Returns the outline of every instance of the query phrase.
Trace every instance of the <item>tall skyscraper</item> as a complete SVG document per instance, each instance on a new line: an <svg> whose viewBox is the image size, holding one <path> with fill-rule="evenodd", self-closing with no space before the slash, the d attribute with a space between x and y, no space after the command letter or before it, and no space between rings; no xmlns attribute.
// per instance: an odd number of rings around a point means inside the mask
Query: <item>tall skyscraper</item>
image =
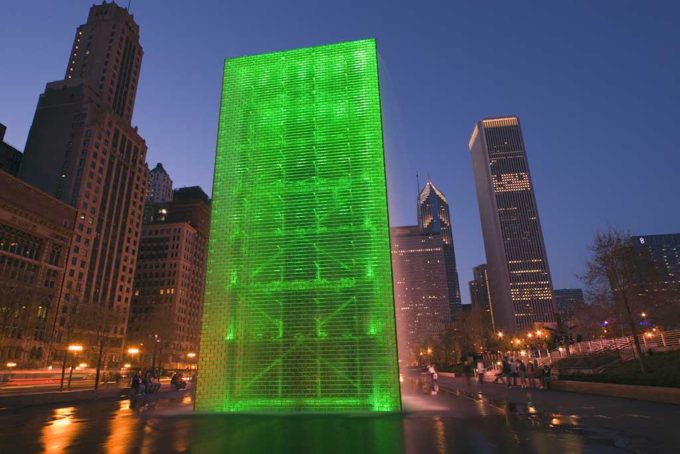
<svg viewBox="0 0 680 454"><path fill-rule="evenodd" d="M0 123L0 170L4 171L14 176L18 175L18 172L22 157L22 153L12 146L4 141L6 126Z"/></svg>
<svg viewBox="0 0 680 454"><path fill-rule="evenodd" d="M486 264L482 264L473 268L473 280L469 282L469 288L471 299L471 306L474 308L478 308L484 313L488 328L495 332L496 330L493 307L489 289L488 268Z"/></svg>
<svg viewBox="0 0 680 454"><path fill-rule="evenodd" d="M445 251L445 244L439 232L425 233L417 226L391 227L392 256L396 313L397 321L400 359L408 364L417 358L418 350L428 342L435 343L441 338L450 319L450 310Z"/></svg>
<svg viewBox="0 0 680 454"><path fill-rule="evenodd" d="M196 409L214 411L293 410L308 411L392 411L400 408L396 336L379 85L376 41L365 40L230 59L225 64L215 171L207 279L196 395Z"/></svg>
<svg viewBox="0 0 680 454"><path fill-rule="evenodd" d="M146 198L146 203L157 203L170 202L173 198L172 180L161 163L158 163L149 173L148 188Z"/></svg>
<svg viewBox="0 0 680 454"><path fill-rule="evenodd" d="M186 368L195 361L187 354L198 352L201 318L203 306L210 212L210 200L199 186L174 191L174 200L166 205L164 217L143 225L134 283L134 289L128 326L127 345L152 345L156 351L142 348L140 359L143 365L154 362L157 366Z"/></svg>
<svg viewBox="0 0 680 454"><path fill-rule="evenodd" d="M552 285L535 196L519 120L516 116L484 119L478 122L474 129L469 143L487 260L490 289L497 329L510 332L532 328L535 323L552 323L556 321Z"/></svg>
<svg viewBox="0 0 680 454"><path fill-rule="evenodd" d="M99 321L110 320L111 326L102 327L106 334L104 366L115 367L119 362L129 308L140 233L143 204L147 186L146 145L131 122L142 54L138 26L127 10L112 3L91 6L87 23L78 27L66 68L65 80L48 83L40 98L28 138L19 175L25 181L77 208L77 219L61 296L56 332L57 341L67 342L71 336L72 314L88 308L89 313L98 312Z"/></svg>
<svg viewBox="0 0 680 454"><path fill-rule="evenodd" d="M448 294L451 319L455 318L456 311L460 310L461 298L459 280L457 270L449 205L443 193L435 187L433 183L428 179L427 183L418 196L417 208L418 222L420 229L425 233L439 233L442 239L446 266Z"/></svg>

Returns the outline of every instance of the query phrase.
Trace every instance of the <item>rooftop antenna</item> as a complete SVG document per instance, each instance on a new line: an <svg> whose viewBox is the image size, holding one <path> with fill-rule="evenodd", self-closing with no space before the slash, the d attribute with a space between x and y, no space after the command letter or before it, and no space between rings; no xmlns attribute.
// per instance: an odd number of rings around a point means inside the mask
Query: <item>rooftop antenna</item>
<svg viewBox="0 0 680 454"><path fill-rule="evenodd" d="M419 177L419 176L418 172L416 171L417 188L417 193L419 196L420 192Z"/></svg>
<svg viewBox="0 0 680 454"><path fill-rule="evenodd" d="M127 8L128 12L130 11L131 3L132 0L128 0L128 4Z"/></svg>

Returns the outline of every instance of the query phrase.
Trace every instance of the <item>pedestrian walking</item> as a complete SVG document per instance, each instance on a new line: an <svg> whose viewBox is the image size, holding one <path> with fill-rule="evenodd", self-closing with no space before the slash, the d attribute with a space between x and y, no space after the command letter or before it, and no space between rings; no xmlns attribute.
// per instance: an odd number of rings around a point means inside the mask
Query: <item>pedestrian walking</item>
<svg viewBox="0 0 680 454"><path fill-rule="evenodd" d="M484 384L484 379L485 369L483 361L479 361L477 364L477 370L476 368L478 382L479 386Z"/></svg>
<svg viewBox="0 0 680 454"><path fill-rule="evenodd" d="M463 373L465 377L466 381L466 384L469 386L471 384L471 380L472 370L470 365L468 361L466 359L463 364Z"/></svg>
<svg viewBox="0 0 680 454"><path fill-rule="evenodd" d="M510 360L507 356L503 358L502 365L502 374L505 380L507 387L511 387L511 380L512 374Z"/></svg>
<svg viewBox="0 0 680 454"><path fill-rule="evenodd" d="M524 362L520 359L517 360L518 364L518 367L519 381L521 388L526 388L526 376L527 368Z"/></svg>
<svg viewBox="0 0 680 454"><path fill-rule="evenodd" d="M435 368L434 364L430 363L428 367L428 372L430 376L431 390L431 394L436 394L438 390L437 379L438 381L438 375Z"/></svg>

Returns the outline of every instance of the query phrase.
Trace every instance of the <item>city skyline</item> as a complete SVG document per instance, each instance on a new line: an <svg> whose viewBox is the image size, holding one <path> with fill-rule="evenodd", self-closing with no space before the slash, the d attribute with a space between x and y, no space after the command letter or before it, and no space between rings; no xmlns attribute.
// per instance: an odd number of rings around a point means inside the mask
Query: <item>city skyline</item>
<svg viewBox="0 0 680 454"><path fill-rule="evenodd" d="M217 103L200 102L219 89L220 58L376 35L386 64L384 105L392 225L414 224L415 171L430 172L451 203L458 268L462 282L470 281L473 266L485 261L465 137L478 117L516 114L522 118L555 287L577 287L583 284L574 275L583 272L589 245L596 230L611 226L629 229L634 235L672 233L680 222L680 214L666 209L672 203L672 169L677 167L679 157L665 151L672 118L678 115L678 91L672 75L678 72L678 60L671 58L679 40L677 28L671 28L672 10L679 5L667 1L652 6L618 5L617 9L601 5L536 9L536 11L506 6L465 5L460 11L437 7L439 14L411 14L413 29L398 37L396 25L410 15L408 14L422 10L368 5L356 18L351 14L355 8L329 4L330 16L311 23L305 5L271 7L288 21L285 25L267 20L253 28L254 21L240 18L253 17L258 5L235 7L233 32L212 24L227 11L215 2L188 9L140 2L131 7L137 21L141 23L146 56L154 61L142 70L133 125L140 125L140 134L150 142L149 162L163 162L180 186L198 184L209 189L214 155ZM16 46L5 46L2 60L14 62L0 78L0 121L8 126L5 140L22 151L32 115L45 82L63 77L63 60L73 41L73 25L83 22L83 11L91 2L51 2L29 14L30 5L13 4L3 7L10 21L0 34L5 41L20 33L24 37ZM505 51L492 50L494 39L481 33L472 40L467 18L487 13L495 7L498 14L488 16L493 26L512 19L518 27L504 41ZM577 16L581 25L580 34L563 43L563 35ZM176 87L188 84L206 90L189 98ZM180 24L197 35L171 34ZM499 63L504 69L494 76L490 63ZM644 39L627 32L632 28L644 30ZM539 46L528 45L541 35L546 41ZM489 50L484 59L473 59L482 50ZM198 40L206 49L194 53ZM467 289L463 291L463 302L470 302Z"/></svg>

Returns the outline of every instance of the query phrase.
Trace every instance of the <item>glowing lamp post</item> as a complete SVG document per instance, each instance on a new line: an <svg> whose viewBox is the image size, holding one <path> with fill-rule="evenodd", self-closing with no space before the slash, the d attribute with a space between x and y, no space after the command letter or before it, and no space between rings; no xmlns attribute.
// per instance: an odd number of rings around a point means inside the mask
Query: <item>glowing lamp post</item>
<svg viewBox="0 0 680 454"><path fill-rule="evenodd" d="M73 354L74 356L83 351L83 346L79 344L69 344L65 352L64 351L64 356L62 366L62 371L60 383L60 391L63 391L65 375L66 364L69 353ZM73 365L71 365L69 374L68 383L68 388L70 389L72 377Z"/></svg>
<svg viewBox="0 0 680 454"><path fill-rule="evenodd" d="M140 354L140 349L136 347L131 347L127 349L127 354L131 356L132 358L131 364L132 363L134 362L134 357L139 354Z"/></svg>
<svg viewBox="0 0 680 454"><path fill-rule="evenodd" d="M190 369L194 370L195 366L194 362L197 355L193 352L189 352L188 354L187 352L187 358L189 359L190 365Z"/></svg>

